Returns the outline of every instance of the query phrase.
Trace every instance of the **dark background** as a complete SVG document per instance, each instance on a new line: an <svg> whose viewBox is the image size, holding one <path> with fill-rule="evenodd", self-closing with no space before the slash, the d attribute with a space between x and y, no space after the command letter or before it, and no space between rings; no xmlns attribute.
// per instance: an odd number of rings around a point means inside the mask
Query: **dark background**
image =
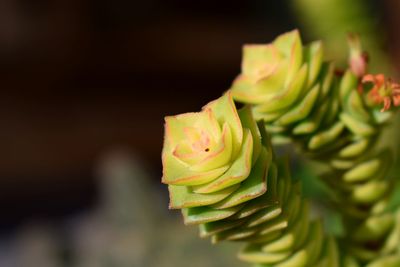
<svg viewBox="0 0 400 267"><path fill-rule="evenodd" d="M44 217L56 219L89 207L96 201L97 194L94 167L100 156L110 150L120 148L131 151L140 157L154 178L154 184L158 184L161 176L161 154L164 115L200 110L202 105L219 96L228 88L240 69L241 47L244 43L268 42L276 35L300 26L286 1L217 1L107 0L14 0L0 0L0 191L1 229L8 230L31 218ZM400 10L399 2L393 0L371 1L376 13L376 19L387 34L385 45L396 65L400 60L398 29L400 25L400 18L395 10Z"/></svg>

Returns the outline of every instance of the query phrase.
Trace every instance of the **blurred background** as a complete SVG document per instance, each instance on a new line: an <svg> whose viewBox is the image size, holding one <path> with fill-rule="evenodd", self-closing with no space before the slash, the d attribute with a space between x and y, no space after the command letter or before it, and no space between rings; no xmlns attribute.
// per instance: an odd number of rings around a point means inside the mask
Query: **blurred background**
<svg viewBox="0 0 400 267"><path fill-rule="evenodd" d="M167 210L168 199L166 187L160 184L161 170L160 156L162 144L163 116L197 110L227 90L240 69L241 47L244 43L270 42L277 34L299 27L305 40L322 39L327 40L327 58L339 58L343 65L347 57L346 32L359 32L372 59L372 68L391 73L395 77L400 65L399 0L360 0L210 1L149 0L145 1L112 0L0 0L0 267L50 266L159 266L244 266L233 255L238 246L229 244L212 247L207 240L199 240L195 227L184 227L179 213Z"/></svg>

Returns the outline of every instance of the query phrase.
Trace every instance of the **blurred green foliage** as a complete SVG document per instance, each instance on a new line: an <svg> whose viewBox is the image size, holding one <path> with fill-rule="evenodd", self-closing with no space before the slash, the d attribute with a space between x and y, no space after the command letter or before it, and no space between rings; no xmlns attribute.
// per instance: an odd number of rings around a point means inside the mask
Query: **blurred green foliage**
<svg viewBox="0 0 400 267"><path fill-rule="evenodd" d="M354 33L359 34L363 46L370 56L371 60L371 65L370 70L373 72L390 73L392 69L387 55L384 50L385 33L380 22L380 12L376 10L376 5L380 5L376 1L354 0L350 1L346 0L291 0L292 6L302 27L302 31L312 39L321 39L325 42L326 52L329 59L334 59L343 66L347 63L348 53L348 48L346 40L347 33Z"/></svg>

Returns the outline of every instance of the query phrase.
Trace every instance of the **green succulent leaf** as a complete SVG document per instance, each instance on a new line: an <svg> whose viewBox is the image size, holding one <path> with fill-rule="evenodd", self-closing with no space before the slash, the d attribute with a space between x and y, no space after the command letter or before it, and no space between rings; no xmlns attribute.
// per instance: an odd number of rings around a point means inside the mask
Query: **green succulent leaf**
<svg viewBox="0 0 400 267"><path fill-rule="evenodd" d="M219 209L223 209L234 206L258 197L263 194L267 191L267 186L266 179L268 172L272 159L272 155L264 149L261 152L260 156L252 170L250 174L242 183L238 189L223 200L213 205L213 208Z"/></svg>
<svg viewBox="0 0 400 267"><path fill-rule="evenodd" d="M232 186L211 194L199 194L194 192L190 187L184 186L169 185L170 199L170 209L179 209L184 208L201 206L214 204L226 198L238 189L241 186L238 184Z"/></svg>
<svg viewBox="0 0 400 267"><path fill-rule="evenodd" d="M183 207L182 212L184 219L185 224L188 225L204 223L216 221L227 218L228 217L234 214L243 207L239 205L233 207L222 210L220 210L214 209L208 206L195 207L191 208L184 208Z"/></svg>

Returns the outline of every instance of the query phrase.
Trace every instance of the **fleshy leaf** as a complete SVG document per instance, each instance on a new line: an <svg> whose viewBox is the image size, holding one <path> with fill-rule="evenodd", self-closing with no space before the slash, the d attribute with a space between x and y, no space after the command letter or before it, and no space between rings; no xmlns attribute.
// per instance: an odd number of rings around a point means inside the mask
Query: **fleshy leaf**
<svg viewBox="0 0 400 267"><path fill-rule="evenodd" d="M222 201L217 203L213 205L213 208L219 209L223 209L231 207L237 205L255 198L265 193L267 189L266 177L272 160L272 155L263 148L261 152L260 156L247 179L242 182L239 189L234 192Z"/></svg>
<svg viewBox="0 0 400 267"><path fill-rule="evenodd" d="M317 149L325 145L335 141L343 131L344 129L344 125L343 123L339 121L331 127L331 128L324 131L320 132L312 137L308 144L308 148L311 150Z"/></svg>
<svg viewBox="0 0 400 267"><path fill-rule="evenodd" d="M227 230L237 227L245 222L243 221L245 220L222 220L218 221L210 222L202 224L199 226L200 232L200 237L205 238L203 237L208 237L224 231Z"/></svg>
<svg viewBox="0 0 400 267"><path fill-rule="evenodd" d="M185 133L185 128L190 127L207 130L214 139L219 139L221 134L221 127L218 125L217 118L215 118L211 111L205 111L199 112L186 113L174 116L169 116L165 117L165 136L164 140L168 142L168 146L172 149L182 140L188 139Z"/></svg>
<svg viewBox="0 0 400 267"><path fill-rule="evenodd" d="M342 105L345 106L348 98L352 91L356 90L357 89L358 81L357 77L349 70L347 70L344 75L341 81L339 91L341 102L342 100Z"/></svg>
<svg viewBox="0 0 400 267"><path fill-rule="evenodd" d="M233 147L232 152L232 156L234 159L239 152L241 148L243 137L243 131L240 119L237 112L235 105L233 101L231 92L228 92L218 99L209 103L202 109L211 109L217 120L220 125L227 123L232 133L232 143Z"/></svg>
<svg viewBox="0 0 400 267"><path fill-rule="evenodd" d="M227 197L239 188L239 185L237 184L220 191L214 193L208 194L198 194L193 192L190 187L184 186L170 185L168 186L170 194L170 209L176 209L201 206L214 204L222 200Z"/></svg>
<svg viewBox="0 0 400 267"><path fill-rule="evenodd" d="M282 53L288 58L290 63L286 79L285 85L289 85L302 64L303 53L301 39L298 30L293 30L293 31L283 34L276 38L273 43L278 49Z"/></svg>
<svg viewBox="0 0 400 267"><path fill-rule="evenodd" d="M308 210L309 208L307 202L303 202L299 212L298 218L295 223L294 223L287 228L280 237L273 241L263 246L262 249L265 252L273 252L285 250L294 249L296 244L301 244L304 242L307 235L307 225L309 222L308 214L309 216Z"/></svg>
<svg viewBox="0 0 400 267"><path fill-rule="evenodd" d="M291 124L297 121L299 121L307 117L310 113L313 107L315 102L318 97L320 85L316 84L305 97L302 101L299 102L297 106L294 107L287 112L281 117L277 120L277 123L281 125L286 125Z"/></svg>
<svg viewBox="0 0 400 267"><path fill-rule="evenodd" d="M368 122L369 121L371 117L365 107L362 99L361 96L357 90L354 90L350 92L350 94L346 103L345 110L351 115L360 120L364 122Z"/></svg>
<svg viewBox="0 0 400 267"><path fill-rule="evenodd" d="M341 113L340 116L341 121L345 124L347 128L355 134L361 136L369 136L373 135L376 131L376 130L373 126L358 120L346 113Z"/></svg>
<svg viewBox="0 0 400 267"><path fill-rule="evenodd" d="M373 216L369 218L360 225L352 234L352 239L358 242L378 242L383 236L387 234L392 227L394 223L394 219L392 214L384 214L377 216Z"/></svg>
<svg viewBox="0 0 400 267"><path fill-rule="evenodd" d="M253 141L253 154L252 159L253 165L255 164L261 151L261 135L258 127L256 122L253 117L250 106L247 106L238 111L239 115L243 128L245 128L249 129L252 135Z"/></svg>
<svg viewBox="0 0 400 267"><path fill-rule="evenodd" d="M339 155L341 157L347 158L348 157L353 157L358 156L364 152L368 147L369 143L369 139L365 138L361 138L354 141L354 142L340 150Z"/></svg>
<svg viewBox="0 0 400 267"><path fill-rule="evenodd" d="M315 82L320 72L322 63L323 56L323 52L322 45L321 41L317 41L312 43L305 48L305 60L308 62L309 68L307 86L309 88L314 85Z"/></svg>
<svg viewBox="0 0 400 267"><path fill-rule="evenodd" d="M365 204L369 204L375 202L379 199L386 193L389 188L389 185L387 181L377 181L373 180L371 181L366 183L355 188L352 193L352 200L356 202L356 203Z"/></svg>
<svg viewBox="0 0 400 267"><path fill-rule="evenodd" d="M295 102L298 98L304 87L304 84L306 80L307 74L307 66L305 63L301 68L296 74L291 82L286 88L282 88L278 94L272 95L268 101L264 104L260 105L254 108L259 112L274 112L282 109L287 107Z"/></svg>
<svg viewBox="0 0 400 267"><path fill-rule="evenodd" d="M216 210L210 207L206 206L199 207L187 208L182 209L182 213L184 218L184 223L187 225L197 224L204 223L221 220L230 216L236 213L241 207L242 209L242 205L238 205L238 206L233 207L222 210Z"/></svg>
<svg viewBox="0 0 400 267"><path fill-rule="evenodd" d="M344 174L343 179L348 182L359 182L364 181L369 178L375 175L378 171L381 166L381 160L376 158L359 164L348 171Z"/></svg>
<svg viewBox="0 0 400 267"><path fill-rule="evenodd" d="M310 134L316 131L320 126L322 120L329 106L329 102L324 102L319 108L315 109L309 117L295 126L292 131L294 135L301 135Z"/></svg>
<svg viewBox="0 0 400 267"><path fill-rule="evenodd" d="M237 229L232 229L217 233L217 234L212 237L212 243L214 244L224 240L237 241L241 241L247 238L251 237L255 234L256 234L257 229L239 228Z"/></svg>
<svg viewBox="0 0 400 267"><path fill-rule="evenodd" d="M273 219L280 215L282 212L280 205L276 204L271 206L270 206L256 213L250 217L248 223L245 225L248 227L254 227Z"/></svg>
<svg viewBox="0 0 400 267"><path fill-rule="evenodd" d="M228 219L238 219L246 217L251 215L265 208L278 204L277 189L277 168L275 163L272 163L268 173L267 184L267 193L266 193L255 199L248 201L244 207L238 212L234 215Z"/></svg>
<svg viewBox="0 0 400 267"><path fill-rule="evenodd" d="M192 170L189 165L186 164L175 157L170 153L163 153L163 173L162 182L166 184L183 185L199 185L207 183L214 180L219 177L226 172L229 168L229 166L226 166L205 172L201 172Z"/></svg>
<svg viewBox="0 0 400 267"><path fill-rule="evenodd" d="M265 45L245 45L243 48L242 73L247 76L253 77L257 77L268 74L268 73L275 68L278 61L281 57L278 50L271 44Z"/></svg>
<svg viewBox="0 0 400 267"><path fill-rule="evenodd" d="M240 252L239 257L241 260L252 263L273 264L274 264L283 260L290 256L291 252L287 252L287 251L279 253L267 253L262 251L260 245L251 244L246 247Z"/></svg>

